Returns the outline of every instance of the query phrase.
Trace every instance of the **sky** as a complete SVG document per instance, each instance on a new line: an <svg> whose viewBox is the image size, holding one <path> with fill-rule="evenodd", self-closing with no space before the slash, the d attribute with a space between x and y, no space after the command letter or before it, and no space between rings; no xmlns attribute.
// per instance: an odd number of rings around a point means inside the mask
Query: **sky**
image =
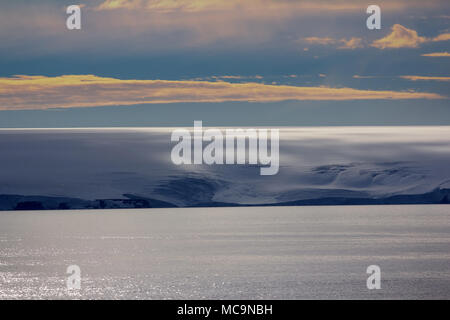
<svg viewBox="0 0 450 320"><path fill-rule="evenodd" d="M418 1L408 0L376 1L381 10L381 30L369 30L366 25L368 1L326 0L94 0L81 2L81 30L67 30L66 25L66 7L77 3L63 0L17 1L0 0L0 127L59 127L192 126L194 120L203 120L205 126L316 126L339 125L448 125L450 121L450 2L443 0Z"/></svg>

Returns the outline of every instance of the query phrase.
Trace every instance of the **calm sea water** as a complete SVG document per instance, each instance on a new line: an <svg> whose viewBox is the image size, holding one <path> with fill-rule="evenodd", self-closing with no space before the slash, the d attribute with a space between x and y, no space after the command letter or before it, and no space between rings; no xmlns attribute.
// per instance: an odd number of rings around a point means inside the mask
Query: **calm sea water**
<svg viewBox="0 0 450 320"><path fill-rule="evenodd" d="M450 299L450 206L373 206L331 207L231 208L126 210L45 212L0 212L0 299L46 299L51 298L74 299L199 299L203 298L234 299L316 299L320 298L343 299L377 299L396 298L413 299ZM66 288L67 267L74 264L80 266L82 275L81 291L69 293ZM366 267L374 264L381 267L381 290L368 290L366 286Z"/></svg>

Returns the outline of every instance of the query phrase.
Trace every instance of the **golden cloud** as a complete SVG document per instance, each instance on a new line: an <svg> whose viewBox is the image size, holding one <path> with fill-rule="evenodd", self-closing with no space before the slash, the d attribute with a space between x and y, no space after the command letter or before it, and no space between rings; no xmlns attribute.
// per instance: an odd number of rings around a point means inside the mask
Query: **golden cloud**
<svg viewBox="0 0 450 320"><path fill-rule="evenodd" d="M446 41L450 40L450 33L447 33L439 35L438 36L431 39L431 41L435 42L442 41Z"/></svg>
<svg viewBox="0 0 450 320"><path fill-rule="evenodd" d="M404 76L400 76L400 78L401 78L413 81L450 81L450 77L431 76L422 76L410 75L406 75Z"/></svg>
<svg viewBox="0 0 450 320"><path fill-rule="evenodd" d="M450 34L448 33L439 35L433 38L428 38L420 36L418 34L415 30L409 29L399 24L396 24L391 27L391 33L385 37L377 40L370 45L379 49L394 48L417 48L420 44L428 42L432 42L445 41L450 40Z"/></svg>
<svg viewBox="0 0 450 320"><path fill-rule="evenodd" d="M422 56L429 57L450 57L450 53L446 52L438 52L434 53L422 54Z"/></svg>
<svg viewBox="0 0 450 320"><path fill-rule="evenodd" d="M221 81L210 82L185 80L179 81L157 80L124 80L113 78L100 77L93 75L66 75L54 77L38 76L25 76L21 75L9 78L0 78L0 110L37 109L81 107L167 103L244 101L253 102L271 102L289 100L363 100L386 99L445 99L441 95L430 93L362 90L347 88L312 87L301 87L282 85L268 85L260 83L232 83Z"/></svg>
<svg viewBox="0 0 450 320"><path fill-rule="evenodd" d="M415 30L409 29L399 24L394 24L391 29L391 33L385 37L375 41L372 44L372 46L380 49L393 48L416 48L422 43L428 40L424 37L419 36Z"/></svg>
<svg viewBox="0 0 450 320"><path fill-rule="evenodd" d="M340 49L355 49L364 47L363 43L361 38L352 37L350 40L342 39L340 41L342 44L337 48Z"/></svg>

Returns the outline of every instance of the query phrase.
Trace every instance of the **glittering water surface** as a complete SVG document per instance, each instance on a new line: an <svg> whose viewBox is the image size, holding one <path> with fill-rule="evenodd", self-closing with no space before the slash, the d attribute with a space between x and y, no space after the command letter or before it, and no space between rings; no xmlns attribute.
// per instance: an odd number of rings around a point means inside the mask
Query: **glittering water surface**
<svg viewBox="0 0 450 320"><path fill-rule="evenodd" d="M385 206L230 208L121 210L90 211L0 212L0 299L32 298L119 299L123 298L178 299L222 298L226 299L263 298L271 299L362 298L376 299L393 298L450 298L450 206ZM82 276L81 291L69 292L66 288L66 268L74 263L81 268ZM380 265L382 275L381 290L368 290L366 286L366 267L373 264Z"/></svg>

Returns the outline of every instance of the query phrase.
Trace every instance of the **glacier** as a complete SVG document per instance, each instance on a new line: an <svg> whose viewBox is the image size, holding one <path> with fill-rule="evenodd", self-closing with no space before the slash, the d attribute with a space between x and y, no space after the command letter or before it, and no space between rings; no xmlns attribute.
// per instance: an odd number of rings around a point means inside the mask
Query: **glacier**
<svg viewBox="0 0 450 320"><path fill-rule="evenodd" d="M275 176L259 176L259 165L173 165L170 156L172 145L170 138L173 128L85 128L63 129L0 129L0 210L138 208L240 206L297 205L429 204L448 203L450 196L450 126L416 127L381 127L286 127L280 129L280 171Z"/></svg>

